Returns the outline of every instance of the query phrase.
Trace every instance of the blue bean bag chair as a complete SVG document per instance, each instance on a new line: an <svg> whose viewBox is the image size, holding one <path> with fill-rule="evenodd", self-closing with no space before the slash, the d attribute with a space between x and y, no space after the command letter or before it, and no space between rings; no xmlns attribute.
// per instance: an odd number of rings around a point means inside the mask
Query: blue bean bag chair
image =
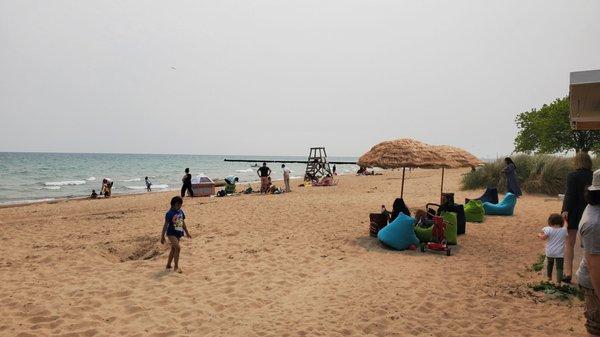
<svg viewBox="0 0 600 337"><path fill-rule="evenodd" d="M379 231L377 236L380 241L391 248L398 250L403 250L408 249L410 245L419 245L419 239L415 236L414 227L415 219L400 212L396 219Z"/></svg>
<svg viewBox="0 0 600 337"><path fill-rule="evenodd" d="M483 203L484 210L486 215L513 215L517 200L516 196L513 193L507 192L503 199L497 204L493 204L488 202Z"/></svg>

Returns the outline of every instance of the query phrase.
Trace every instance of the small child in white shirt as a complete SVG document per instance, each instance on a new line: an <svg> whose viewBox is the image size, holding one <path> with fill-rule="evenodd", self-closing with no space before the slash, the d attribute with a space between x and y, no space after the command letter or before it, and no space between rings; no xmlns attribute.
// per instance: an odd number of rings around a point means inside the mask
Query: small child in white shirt
<svg viewBox="0 0 600 337"><path fill-rule="evenodd" d="M556 265L557 279L558 283L562 282L563 276L564 252L565 241L567 236L567 229L563 227L564 223L563 217L558 214L551 214L548 219L548 226L544 227L538 235L539 238L543 240L547 240L545 250L547 261L547 276L549 281L552 281L552 271L556 261Z"/></svg>

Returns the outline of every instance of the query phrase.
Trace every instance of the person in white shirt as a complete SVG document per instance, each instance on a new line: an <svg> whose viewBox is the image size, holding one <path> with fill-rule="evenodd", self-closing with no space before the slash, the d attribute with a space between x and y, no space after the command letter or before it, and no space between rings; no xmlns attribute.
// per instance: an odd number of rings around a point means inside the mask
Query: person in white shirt
<svg viewBox="0 0 600 337"><path fill-rule="evenodd" d="M283 175L285 187L285 191L287 192L291 192L290 184L289 179L290 181L290 170L286 168L285 164L282 164Z"/></svg>
<svg viewBox="0 0 600 337"><path fill-rule="evenodd" d="M567 229L563 227L564 223L563 217L559 214L551 214L548 219L548 226L544 227L538 235L539 238L543 240L547 240L545 250L547 261L547 276L549 281L552 281L552 273L555 262L556 262L557 281L558 283L562 282L563 278L564 251L565 241L568 234Z"/></svg>

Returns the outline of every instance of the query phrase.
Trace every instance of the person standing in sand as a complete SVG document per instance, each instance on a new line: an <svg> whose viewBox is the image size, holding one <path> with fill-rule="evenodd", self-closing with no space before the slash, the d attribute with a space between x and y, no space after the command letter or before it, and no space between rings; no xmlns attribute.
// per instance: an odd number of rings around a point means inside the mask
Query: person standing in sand
<svg viewBox="0 0 600 337"><path fill-rule="evenodd" d="M152 183L146 175L145 180L145 182L147 190L147 192L151 192L151 189Z"/></svg>
<svg viewBox="0 0 600 337"><path fill-rule="evenodd" d="M552 272L556 262L557 283L561 283L563 279L564 251L565 241L567 235L567 229L563 227L564 223L564 220L560 214L551 214L547 221L548 226L544 227L538 235L539 238L546 241L545 251L547 264L547 275L548 281L552 281Z"/></svg>
<svg viewBox="0 0 600 337"><path fill-rule="evenodd" d="M192 181L192 176L189 172L189 168L186 168L184 172L186 172L185 173L182 179L183 184L181 190L181 198L185 197L185 195L186 191L187 191L190 197L194 197L192 188L192 184L191 179Z"/></svg>
<svg viewBox="0 0 600 337"><path fill-rule="evenodd" d="M513 193L517 197L519 197L523 194L518 184L516 172L516 166L510 157L504 159L506 166L502 171L506 176L507 182L507 191Z"/></svg>
<svg viewBox="0 0 600 337"><path fill-rule="evenodd" d="M271 169L267 166L266 162L263 162L261 167L257 170L257 173L261 180L261 194L264 193L266 194L268 190L270 184L269 183L269 178L271 173Z"/></svg>
<svg viewBox="0 0 600 337"><path fill-rule="evenodd" d="M592 182L592 161L590 157L587 153L581 152L574 157L574 165L575 171L569 173L566 180L566 188L562 208L562 215L567 224L568 236L565 245L565 269L564 282L571 283L574 251L579 223L581 219L583 212L587 205L585 198L586 189Z"/></svg>
<svg viewBox="0 0 600 337"><path fill-rule="evenodd" d="M192 238L185 224L185 215L181 208L184 200L180 197L176 196L171 199L171 207L165 216L165 221L161 235L161 244L165 244L165 234L170 241L171 247L166 268L167 269L172 269L171 263L174 262L174 271L181 273L182 271L179 266L180 246L180 240L184 235L190 239Z"/></svg>
<svg viewBox="0 0 600 337"><path fill-rule="evenodd" d="M290 183L290 170L287 168L286 168L285 164L282 164L283 175L285 188L285 192L291 192Z"/></svg>
<svg viewBox="0 0 600 337"><path fill-rule="evenodd" d="M577 277L578 283L584 293L586 322L585 326L589 334L593 336L600 336L600 228L600 170L593 172L593 180L591 186L587 188L586 195L586 200L588 205L583 212L579 226L579 232L584 255L577 273Z"/></svg>

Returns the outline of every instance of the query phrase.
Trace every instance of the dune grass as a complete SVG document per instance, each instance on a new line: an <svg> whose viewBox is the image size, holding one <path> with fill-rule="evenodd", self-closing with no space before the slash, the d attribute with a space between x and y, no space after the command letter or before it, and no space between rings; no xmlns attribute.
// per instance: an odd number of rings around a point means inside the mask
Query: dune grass
<svg viewBox="0 0 600 337"><path fill-rule="evenodd" d="M572 158L552 155L534 155L518 154L520 155L511 156L517 168L517 177L523 191L530 193L537 193L551 195L555 196L560 193L564 193L567 174L573 170L573 162ZM464 190L478 189L488 187L497 187L500 192L506 192L506 181L505 177L501 172L505 165L503 159L501 158L487 163L473 171L463 176L461 187ZM594 169L600 168L600 158L596 157L594 160Z"/></svg>

